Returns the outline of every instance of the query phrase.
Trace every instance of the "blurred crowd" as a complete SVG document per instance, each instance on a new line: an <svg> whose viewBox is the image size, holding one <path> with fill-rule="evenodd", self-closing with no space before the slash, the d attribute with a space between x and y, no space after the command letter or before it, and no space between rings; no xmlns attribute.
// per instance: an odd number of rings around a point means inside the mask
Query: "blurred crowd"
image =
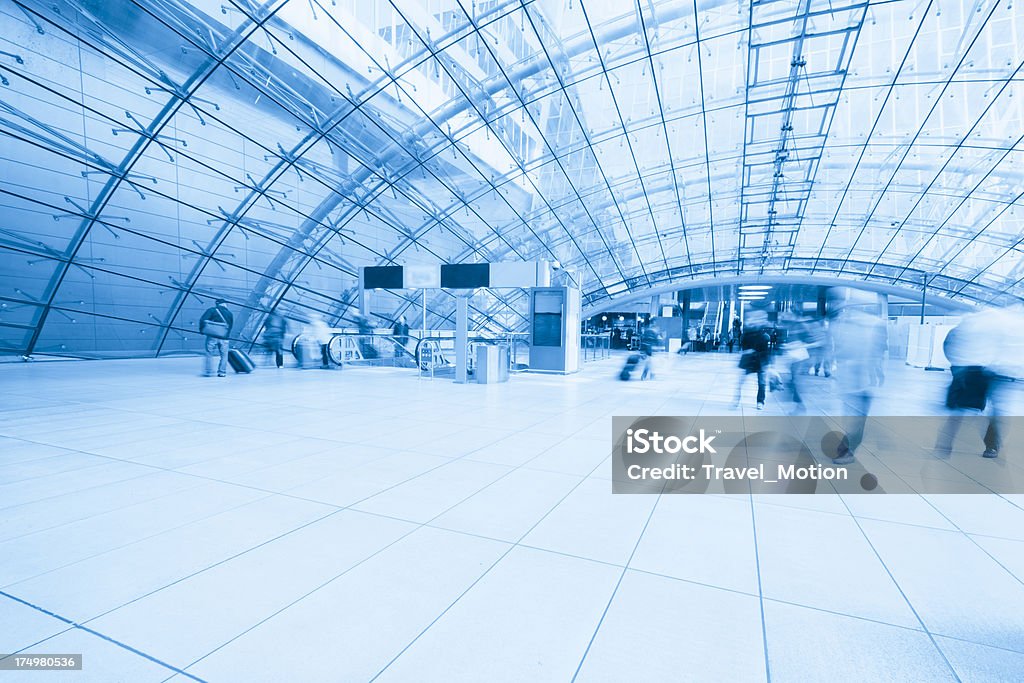
<svg viewBox="0 0 1024 683"><path fill-rule="evenodd" d="M833 457L834 464L851 464L863 439L865 426L874 398L884 383L889 348L886 323L876 294L837 286L829 290L825 317L807 317L788 312L780 314L776 323L770 323L766 311L750 310L739 332L740 371L735 394L735 407L741 404L743 392L752 375L756 378L755 408L763 410L768 390L779 390L792 415L806 412L803 396L803 383L809 375L834 376L834 386L841 399L846 425ZM984 416L988 423L979 450L985 458L997 458L1003 443L1007 395L1012 384L1024 378L1024 306L1008 308L986 308L967 315L946 336L942 348L950 366L950 380L942 398L948 417L936 440L935 454L947 458L965 416Z"/></svg>
<svg viewBox="0 0 1024 683"><path fill-rule="evenodd" d="M258 343L254 348L265 350L269 364L279 369L284 367L287 355L293 355L298 368L320 367L326 369L337 367L342 361L337 358L358 353L359 359L373 359L385 352L397 358L415 355L415 339L410 336L410 329L403 314L394 320L389 334L381 334L371 318L359 312L350 315L344 335L338 335L342 330L331 328L319 313L313 312L304 320L288 319L274 311L267 314ZM229 364L236 372L249 373L254 365L248 354L240 349L231 347L234 317L226 299L217 299L214 306L207 309L200 318L199 329L205 340L204 376L213 376L215 363L217 377L225 377ZM332 349L332 344L339 344L338 348ZM345 348L342 340L352 348Z"/></svg>

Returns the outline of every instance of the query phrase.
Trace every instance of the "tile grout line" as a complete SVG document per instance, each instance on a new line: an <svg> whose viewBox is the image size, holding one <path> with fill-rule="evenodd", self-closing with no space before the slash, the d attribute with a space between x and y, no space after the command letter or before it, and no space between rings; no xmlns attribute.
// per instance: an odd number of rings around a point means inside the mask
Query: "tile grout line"
<svg viewBox="0 0 1024 683"><path fill-rule="evenodd" d="M524 466L521 465L510 469L501 476L446 508L432 518L424 522L420 522L351 507L366 501L385 491L382 491L355 502L343 509L347 509L354 513L362 514L414 524L415 527L391 543L375 552L301 596L292 602L261 619L254 624L187 665L186 668L191 667L274 617L328 585L402 540L423 528L430 528L493 541L503 544L509 544L509 541L450 530L432 525L431 522L439 518L451 510L466 502L519 469ZM452 460L460 460L464 458L470 462L469 455L498 442L491 442L480 448L469 452ZM558 441L551 446L532 458L527 463L542 455L564 441L570 439L571 435ZM569 492L570 493L587 480L587 476L582 476ZM441 463L437 469L451 463ZM395 486L399 486L406 482L401 482ZM604 458L598 465L603 464Z"/></svg>
<svg viewBox="0 0 1024 683"><path fill-rule="evenodd" d="M407 479L393 485L376 493L354 502L347 506L339 507L335 510L319 518L302 525L273 538L267 540L232 556L223 559L215 563L186 576L178 579L168 584L133 599L123 604L106 611L100 614L94 616L82 623L86 623L102 617L112 612L122 608L137 601L147 597L165 589L189 579L195 576L234 559L258 548L278 540L301 529L321 521L329 517L349 509L353 508L353 506L375 497L375 496L402 485L427 474L457 461L463 460L473 453L492 445L502 439L498 439L497 441L487 443L479 448L475 449L464 454L463 455L445 462ZM474 493L450 507L460 504L477 493L476 491ZM572 490L573 490L585 481L587 477L583 477ZM55 636L52 636L39 642L44 642ZM268 496L257 500L262 500L273 496ZM596 466L588 475L597 469ZM568 435L566 439L571 438L572 435ZM361 511L353 509L354 512L361 512ZM14 600L19 598L11 596ZM603 464L604 460L597 465ZM100 457L110 457L108 456L97 456ZM273 494L277 496L282 494ZM554 506L556 507L561 501ZM441 513L442 514L448 510L446 510Z"/></svg>
<svg viewBox="0 0 1024 683"><path fill-rule="evenodd" d="M883 620L829 609L821 607L763 595L764 602L783 604L858 620L920 633L924 633L923 629ZM428 522L422 523L396 516L382 513L360 510L352 510L352 512L402 522L420 525L425 528L506 544L515 542L504 539L438 525ZM758 593L713 584L636 567L627 567L630 571L753 598L758 597ZM594 558L563 551L517 542L519 547L540 552L569 558L619 569L627 568L624 564ZM1024 655L1024 649L1018 650L943 633L933 632L939 636ZM900 524L886 520L871 520L895 524ZM956 533L951 530L939 530L948 533ZM461 502L451 507L457 507Z"/></svg>
<svg viewBox="0 0 1024 683"><path fill-rule="evenodd" d="M188 522L171 527L163 530L102 551L62 565L58 566L11 583L3 584L0 588L5 589L13 588L25 582L33 580L54 572L91 560L101 557L109 553L124 549L145 541L157 538L165 534L183 529L193 524L204 522L224 514L237 511L250 505L273 498L273 494L253 499Z"/></svg>
<svg viewBox="0 0 1024 683"><path fill-rule="evenodd" d="M764 633L764 604L766 600L771 601L771 598L765 598L761 589L761 578L760 573L759 560L757 556L757 544L756 525L756 521L757 520L753 519L754 511L753 509L754 503L752 494L749 494L749 500L751 505L752 511L752 522L754 523L755 535L754 539L755 547L755 559L758 563L757 573L758 575L758 590L760 595L762 606L762 629ZM474 493L471 494L462 500L452 506L448 508L440 514L445 514L446 512L459 505L465 502L475 496L478 495L489 487L493 485L498 481L509 475L511 472L516 470L521 467L527 470L531 470L534 468L525 467L525 463L522 465L518 466L507 472L500 477L494 481L486 485L482 488ZM578 557L568 553L559 553L556 551L549 550L541 548L536 548L533 546L516 542L518 543L514 544L524 548L529 548L542 551L543 552L547 552L566 555L570 557ZM329 503L325 503L321 501L315 501L311 499L307 499L299 497L293 496L289 496L282 492L268 491L268 493L279 495L286 497L296 498L300 500L307 500L310 502L314 502L334 507L338 506L333 506ZM355 512L362 514L372 515L376 515L384 517L389 517L386 515L379 515L376 513L360 510L356 510L348 506L343 507L345 508L340 508L338 511L346 509L350 509ZM893 524L901 524L909 526L921 526L922 528L926 528L930 529L932 528L925 525L921 525L907 524L906 523L892 520L878 520ZM416 528L412 531L409 532L412 533L421 528L425 526L429 528L434 528L443 529L445 527L440 527L430 523L431 522L426 522ZM646 523L642 532L641 530L640 538L638 538L637 543L634 547L634 554L639 546L639 545L642 540L644 533L647 527ZM855 515L854 515L847 505L848 514L856 520L859 519L869 520L874 518L865 516L859 518ZM622 575L623 577L630 567L628 566L630 561L632 560L633 555L631 552L630 559L623 568L623 573L619 580L621 583L622 579ZM580 482L577 482L576 486L574 486L572 490L575 490L579 486L586 482L592 474L582 478ZM559 507L564 501L566 497L563 497L560 501L555 504L548 513L549 514ZM450 463L442 463L436 468L432 468L421 474L426 474L439 468L443 467L447 464L451 464ZM465 458L468 460L472 460L472 458L468 456L471 454L464 454L458 458L452 460L453 463L455 460L461 460ZM460 534L474 535L467 532L464 532L452 529L445 529L447 531ZM969 534L967 534L955 524L953 525L959 533L966 535L970 538L972 536ZM649 523L654 513L654 509L657 505L659 501L655 501L654 508L653 506L651 512L648 518L648 523ZM924 628L924 632L930 635L930 633L924 625L923 621L920 620L920 617L918 617L919 621ZM1003 566L995 558L991 556L992 555L983 549L985 548L980 548L987 554L1001 566ZM401 482L391 487L387 487L389 488L384 491L390 490L396 486L400 486L406 482ZM219 481L226 484L231 484L231 482L227 482L222 480L216 479L211 479L211 481ZM673 579L683 581L688 581L685 579L681 579L677 577L666 577ZM366 558L353 566L357 566L370 558ZM607 612L611 604L611 600L604 610ZM603 416L594 421L595 422L605 419L605 416ZM592 643L597 634L596 630L591 640ZM731 590L719 587L712 586L710 587L718 588L722 590ZM969 640L961 639L957 638L957 640L964 640L964 642L974 642ZM890 578L895 582L895 579L889 571ZM307 596L316 591L314 590L319 590L319 587L307 594ZM577 559L588 560L589 558L580 557ZM606 461L602 459L602 463L599 463L598 468ZM845 615L854 618L862 618L860 617L856 617L853 615ZM534 456L531 460L526 462L530 462L540 455ZM864 533L866 538L866 533L862 527L861 529L863 535ZM293 530L282 535L286 535L295 531L297 530ZM876 550L875 552L880 561L882 561ZM940 515L948 520L945 515L940 512ZM504 555L495 563L496 564L503 559ZM633 569L634 571L643 572L644 570ZM646 572L644 573L650 573L655 575L659 575L657 573L651 572ZM951 530L945 529L936 529L943 531L949 531ZM620 566L613 563L605 563L607 564L611 564L614 566ZM500 539L493 539L495 540L499 540L499 542L506 543L506 541L500 541ZM463 596L458 596L460 597L456 599L456 603L462 597ZM220 426L232 427L232 425L222 425ZM904 594L904 599L907 600L909 606L909 601ZM358 501L352 505L358 504L363 501ZM1012 501L1008 501L1011 505L1015 505ZM432 519L436 519L441 515L437 515ZM247 550L239 554L243 554L250 551ZM913 631L918 632L917 629L908 629ZM706 585L704 584L699 584L699 582L690 582L693 583L698 583L698 585ZM830 513L835 514L842 516L841 513ZM377 553L375 553L369 557L374 557ZM424 629L423 633L419 634L422 635L427 631ZM167 470L173 472L178 472L175 470ZM546 513L541 521L548 515ZM977 542L972 538L971 540L977 544ZM409 481L417 477L413 477L408 480ZM482 538L488 538L485 536L479 536ZM579 665L582 666L583 662L582 660ZM1006 539L1009 540L1020 540L1018 539ZM17 598L13 598L13 596L9 596L16 600L18 600ZM598 562L597 560L589 560L591 561ZM477 581L483 578L482 575ZM618 584L616 584L616 591L618 587ZM809 609L819 609L813 607ZM378 677L383 671L378 673ZM599 622L598 629L601 627ZM396 517L392 519L401 519ZM314 520L313 524L314 523L319 520ZM888 573L888 567L885 567ZM1019 581L1021 579L1015 576ZM304 599L306 596L302 596L304 597L299 599ZM604 615L602 615L602 620L604 619ZM901 626L900 628L909 628ZM911 606L912 612L914 607ZM444 613L437 618L439 619ZM592 472L596 471L596 467ZM984 645L983 643L979 643L980 645ZM98 456L101 457L108 457L106 456ZM774 504L772 503L764 503L767 504ZM822 512L829 512L827 511L819 511ZM1003 567L1004 571L1007 568ZM233 484L236 485L241 486L243 485ZM468 588L466 592L470 591ZM280 610L287 609L287 607ZM915 616L917 616L916 611L915 612ZM784 601L777 601L780 602L786 602ZM829 611L827 610L820 610L823 611ZM426 627L429 629L431 626ZM992 647L998 647L996 646L989 646ZM571 438L570 436L565 438ZM488 444L489 446L494 444ZM262 490L261 488L256 490ZM384 493L382 491L378 493ZM799 509L798 507L793 509ZM272 541L277 539L271 539ZM883 561L883 567L885 565ZM211 565L212 567L217 565ZM490 567L489 569L486 571L490 571ZM206 571L205 569L200 571ZM124 604L130 604L129 602ZM41 610L43 608L37 608ZM883 621L878 623L884 623ZM412 646L412 643L408 644ZM1006 651L1012 651L1011 649ZM767 656L767 650L766 652L766 658ZM399 653L400 657L402 653ZM584 654L584 658L587 656ZM196 476L201 476L199 475L193 475ZM872 620L866 620L869 621L874 621ZM1002 649L1007 649L1005 648L999 648ZM495 464L500 464L499 462ZM373 495L378 495L377 493ZM254 547L259 547L258 545ZM228 559L233 559L232 557ZM191 577L195 575L190 575ZM172 583L168 585L173 585ZM162 590L161 588L157 590ZM450 604L449 608L452 606ZM933 638L933 643L935 642ZM415 475L418 477L419 475ZM614 592L613 597L614 599ZM660 495L659 498L660 501ZM869 542L870 545L870 539ZM185 578L191 578L187 577ZM472 588L472 586L469 587ZM437 621L437 619L434 620ZM588 648L589 651L589 645ZM940 651L941 654L941 648ZM948 659L947 662L948 665ZM954 673L955 676L955 670ZM314 455L316 454L311 454ZM189 473L184 473L187 474ZM330 513L333 514L335 513ZM303 527L298 527L301 528ZM400 540L402 539L397 539ZM873 546L872 547L874 550ZM1011 574L1012 576L1012 571ZM902 589L901 592L902 594ZM114 608L117 609L119 608ZM230 642L232 641L227 641Z"/></svg>
<svg viewBox="0 0 1024 683"><path fill-rule="evenodd" d="M771 683L771 668L767 630L767 622L765 606L765 598L761 573L759 540L758 536L756 506L751 482L748 481L748 490L751 518L751 524L756 576L757 576L758 597L761 626L763 654L766 682ZM749 465L749 449L745 444L745 449Z"/></svg>
<svg viewBox="0 0 1024 683"><path fill-rule="evenodd" d="M640 544L663 494L659 493L651 508L628 558L620 573L596 626L590 638L571 679L575 683L590 652L594 642L617 594L623 580L630 569L629 565L633 558ZM663 491L665 486L663 483Z"/></svg>
<svg viewBox="0 0 1024 683"><path fill-rule="evenodd" d="M667 481L662 483L661 489L653 503L628 557L622 569L595 627L578 663L571 679L572 683L575 683L590 652L621 585L627 573L630 569L630 565L643 539L645 533L663 496L668 483ZM670 399L665 399L659 406L658 411L668 403ZM614 457L614 443L613 446L613 454L609 457Z"/></svg>
<svg viewBox="0 0 1024 683"><path fill-rule="evenodd" d="M438 621L446 614L475 586L481 581L506 557L516 548L521 547L520 542L530 534L536 528L588 479L590 475L603 465L607 457L603 459L583 477L579 481L530 527L478 577L461 593L416 636L404 647L381 669L370 679L370 683L378 678L414 644ZM572 434L566 438L571 438Z"/></svg>
<svg viewBox="0 0 1024 683"><path fill-rule="evenodd" d="M920 624L924 632L956 681L961 682L961 678L919 613L912 603L875 546L860 522L850 510L850 516L877 559L911 611ZM847 502L841 499L844 505L849 510Z"/></svg>
<svg viewBox="0 0 1024 683"><path fill-rule="evenodd" d="M469 456L494 444L506 437L502 437L495 441L487 443L460 456L438 464L437 466L401 481L377 492L361 499L353 502L345 506L340 506L333 504L292 495L287 493L288 489L282 492L269 490L247 485L227 481L193 473L181 472L177 470L147 463L137 463L112 456L94 454L83 451L76 451L73 449L68 449L74 451L117 462L123 462L153 469L160 471L168 472L196 478L198 479L240 487L268 494L268 495L232 508L208 516L181 526L179 527L173 527L149 536L144 537L123 545L112 548L69 564L54 568L43 573L32 577L28 577L12 584L8 584L8 587L16 585L25 581L33 579L51 572L77 563L83 561L97 557L112 551L127 547L136 543L150 539L163 534L183 527L196 522L211 518L249 504L275 496L280 496L322 505L335 508L335 509L331 514L345 510L367 501L376 496L398 487L436 470L458 461L465 459L469 459ZM572 437L570 435L552 445L552 446L532 458L528 462L532 461L560 443ZM80 489L80 491L90 490L92 488L98 488L107 484L100 484L95 487L91 487L84 489ZM104 616L107 612L94 616L90 620ZM500 479L518 468L513 468L498 479ZM196 574L206 570L204 569L186 577L184 579L190 578ZM371 462L382 459L389 456L382 456L370 461ZM321 453L317 452L303 457L312 457ZM131 603L127 603L112 609L117 609ZM140 478L147 475L140 475L131 479ZM160 590L174 584L167 584L169 585L156 590ZM249 549L250 550L260 547L259 545ZM297 530L304 527L301 526L294 529ZM303 486L305 484L301 484L294 488ZM476 495L479 491L469 496ZM148 594L140 597L147 597ZM270 541L276 540L278 539L270 539ZM39 501L30 501L34 503ZM458 504L465 501L459 501ZM216 566L216 564L211 566ZM29 442L33 443L37 442ZM110 482L114 483L118 482Z"/></svg>
<svg viewBox="0 0 1024 683"><path fill-rule="evenodd" d="M30 645L21 648L18 653L76 629L97 637L125 650L150 661L174 672L172 676L181 674L199 683L206 683L204 680L160 659L89 627L81 623L76 622L4 591L0 589L0 595L69 625L69 628Z"/></svg>

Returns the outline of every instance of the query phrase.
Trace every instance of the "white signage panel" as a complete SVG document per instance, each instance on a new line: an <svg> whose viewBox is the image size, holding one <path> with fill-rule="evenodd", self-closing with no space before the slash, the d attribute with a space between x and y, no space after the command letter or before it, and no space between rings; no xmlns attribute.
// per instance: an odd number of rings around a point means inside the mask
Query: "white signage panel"
<svg viewBox="0 0 1024 683"><path fill-rule="evenodd" d="M403 283L405 288L439 288L441 283L440 272L440 265L405 265L403 268Z"/></svg>

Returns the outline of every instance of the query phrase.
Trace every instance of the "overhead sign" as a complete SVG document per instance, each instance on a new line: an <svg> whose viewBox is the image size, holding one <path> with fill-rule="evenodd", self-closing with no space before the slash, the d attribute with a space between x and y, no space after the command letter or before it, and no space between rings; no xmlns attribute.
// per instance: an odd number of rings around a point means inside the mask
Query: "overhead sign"
<svg viewBox="0 0 1024 683"><path fill-rule="evenodd" d="M490 286L490 264L485 263L481 264L446 264L441 266L441 287L455 289L472 289Z"/></svg>
<svg viewBox="0 0 1024 683"><path fill-rule="evenodd" d="M362 289L429 289L526 288L538 286L547 286L550 282L550 263L529 261L524 262L476 263L391 266L367 266L362 268Z"/></svg>
<svg viewBox="0 0 1024 683"><path fill-rule="evenodd" d="M540 270L538 262L531 261L501 262L490 264L489 283L490 288L511 288L531 286L547 286L549 281L541 282L538 274Z"/></svg>
<svg viewBox="0 0 1024 683"><path fill-rule="evenodd" d="M441 288L441 270L439 265L406 265L404 268L404 288Z"/></svg>
<svg viewBox="0 0 1024 683"><path fill-rule="evenodd" d="M403 266L373 266L363 268L363 289L403 289Z"/></svg>

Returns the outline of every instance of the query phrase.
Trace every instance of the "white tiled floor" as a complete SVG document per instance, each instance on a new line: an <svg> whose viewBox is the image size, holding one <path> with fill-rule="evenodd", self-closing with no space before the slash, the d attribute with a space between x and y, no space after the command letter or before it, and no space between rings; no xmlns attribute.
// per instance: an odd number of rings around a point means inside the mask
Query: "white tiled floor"
<svg viewBox="0 0 1024 683"><path fill-rule="evenodd" d="M198 359L4 364L0 375L0 652L84 653L84 669L64 681L436 681L705 680L712 681L1021 680L1024 670L1024 495L612 496L609 457L612 414L727 415L735 381L735 356L661 357L657 381L621 383L614 378L620 359L597 362L572 377L516 375L509 384L480 386L417 378L410 370L351 368L334 372L260 369L251 376L201 379ZM933 414L948 376L891 364L886 390L874 403L875 414ZM827 415L839 409L827 379L807 379L811 409ZM936 462L935 478L966 476ZM784 411L773 394L767 413Z"/></svg>

